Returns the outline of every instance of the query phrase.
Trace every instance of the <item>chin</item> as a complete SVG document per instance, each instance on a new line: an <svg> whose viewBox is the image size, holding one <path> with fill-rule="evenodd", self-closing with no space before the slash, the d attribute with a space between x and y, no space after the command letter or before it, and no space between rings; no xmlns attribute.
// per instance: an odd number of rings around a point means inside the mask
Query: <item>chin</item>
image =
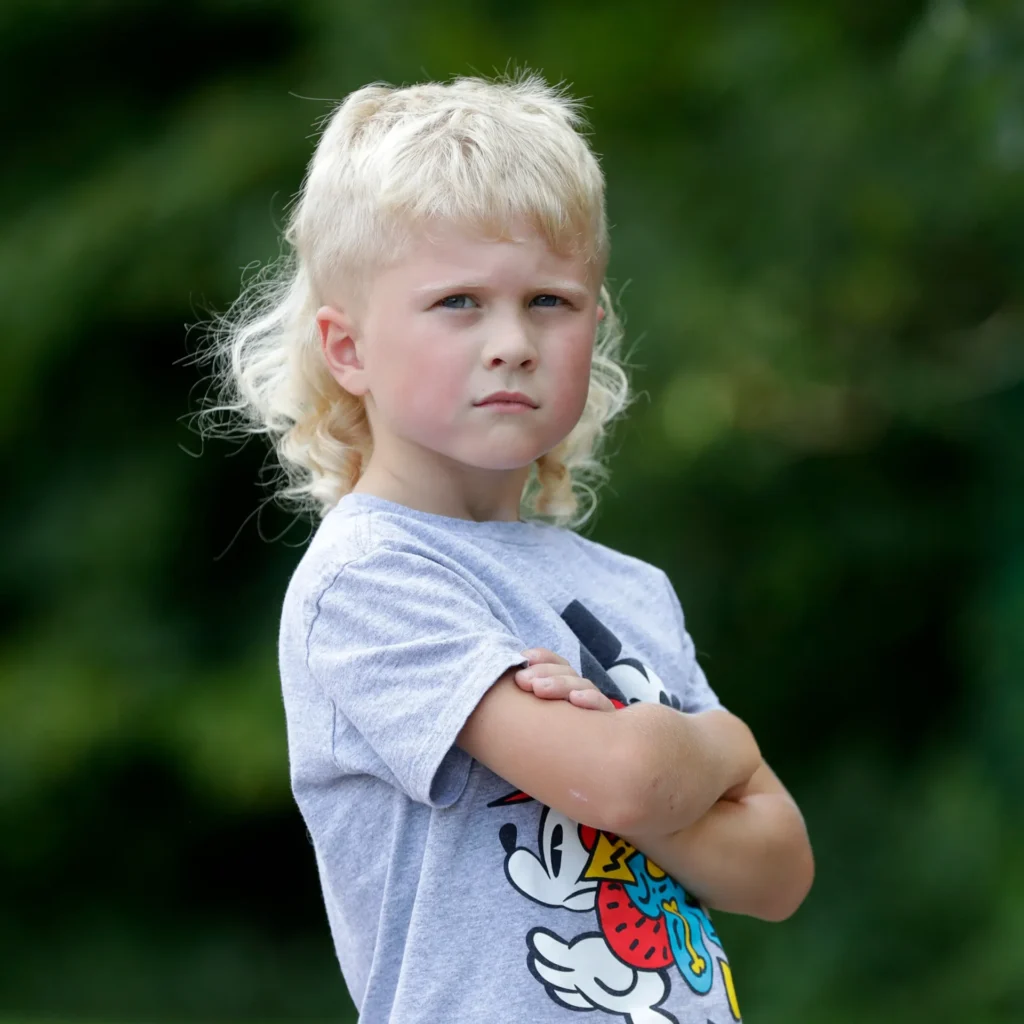
<svg viewBox="0 0 1024 1024"><path fill-rule="evenodd" d="M522 469L529 466L544 454L546 450L538 450L535 444L528 446L504 447L500 450L479 451L466 453L462 456L452 456L459 461L483 470L504 471Z"/></svg>
<svg viewBox="0 0 1024 1024"><path fill-rule="evenodd" d="M537 455L519 458L505 458L475 459L468 463L478 469L494 471L509 471L527 468L543 453L538 453Z"/></svg>

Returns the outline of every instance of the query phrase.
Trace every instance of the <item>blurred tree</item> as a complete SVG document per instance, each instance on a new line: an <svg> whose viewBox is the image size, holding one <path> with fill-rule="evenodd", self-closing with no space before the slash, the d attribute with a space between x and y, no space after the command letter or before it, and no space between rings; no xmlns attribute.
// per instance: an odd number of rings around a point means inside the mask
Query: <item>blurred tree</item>
<svg viewBox="0 0 1024 1024"><path fill-rule="evenodd" d="M347 1002L325 925L312 854L290 797L275 656L279 601L310 527L266 503L258 484L268 456L255 445L202 452L182 419L202 391L184 329L237 295L242 268L274 258L284 205L299 187L317 119L348 91L374 79L401 82L529 65L586 98L609 181L614 250L611 275L628 320L636 387L647 394L617 434L612 478L591 536L664 566L677 586L706 671L725 702L751 723L768 757L804 806L818 858L818 884L800 913L781 925L722 919L748 1020L994 1022L1024 1016L1023 619L1024 613L1024 294L1024 8L1009 2L634 4L256 2L41 4L10 0L0 10L0 70L10 102L2 115L7 158L0 170L0 453L4 481L0 656L0 870L4 879L0 1014L155 1018L334 1017Z"/></svg>

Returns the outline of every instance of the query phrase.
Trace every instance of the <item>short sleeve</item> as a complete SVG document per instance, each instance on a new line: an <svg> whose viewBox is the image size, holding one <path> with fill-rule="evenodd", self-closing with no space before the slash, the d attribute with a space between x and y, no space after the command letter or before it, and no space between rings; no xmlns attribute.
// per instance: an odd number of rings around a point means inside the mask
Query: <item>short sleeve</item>
<svg viewBox="0 0 1024 1024"><path fill-rule="evenodd" d="M696 658L695 646L691 637L686 628L681 604L669 577L660 569L674 618L677 634L681 645L684 662L689 664L690 669L681 709L689 714L707 710L724 708L713 690Z"/></svg>
<svg viewBox="0 0 1024 1024"><path fill-rule="evenodd" d="M414 800L436 807L448 807L457 800L466 785L472 760L454 741L486 690L511 666L527 664L521 653L527 647L494 613L481 591L458 572L423 554L381 547L346 564L322 593L309 633L307 652L309 670L335 707L335 758L343 753L338 745L363 740L382 767L376 773Z"/></svg>

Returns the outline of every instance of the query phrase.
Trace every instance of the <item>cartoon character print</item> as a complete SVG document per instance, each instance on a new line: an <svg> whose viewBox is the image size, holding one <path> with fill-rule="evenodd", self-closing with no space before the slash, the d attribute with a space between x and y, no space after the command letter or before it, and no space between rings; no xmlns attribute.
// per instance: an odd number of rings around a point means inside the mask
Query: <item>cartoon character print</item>
<svg viewBox="0 0 1024 1024"><path fill-rule="evenodd" d="M730 966L707 910L675 880L621 836L577 823L550 807L541 808L537 853L519 844L516 825L506 822L498 831L506 857L504 867L509 882L523 896L542 905L595 914L597 928L567 940L544 927L533 928L527 936L529 970L556 1003L577 1010L600 1009L624 1017L627 1024L679 1023L675 1016L661 1007L671 991L672 980L678 972L693 993L704 997L712 990L716 973L721 976L733 1021L740 1017ZM581 675L596 684L618 708L644 699L680 709L679 697L667 694L656 672L635 658L622 657L622 645L615 634L578 601L571 602L562 616L580 641ZM533 801L529 795L517 790L487 805L493 807Z"/></svg>

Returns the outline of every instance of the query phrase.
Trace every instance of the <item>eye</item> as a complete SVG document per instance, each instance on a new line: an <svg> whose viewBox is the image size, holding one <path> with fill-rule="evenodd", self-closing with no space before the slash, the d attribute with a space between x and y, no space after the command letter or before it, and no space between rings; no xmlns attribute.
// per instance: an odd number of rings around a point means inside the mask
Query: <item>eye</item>
<svg viewBox="0 0 1024 1024"><path fill-rule="evenodd" d="M458 310L471 308L467 303L476 303L473 298L465 294L458 294L445 297L437 303L438 306L448 309L456 309Z"/></svg>
<svg viewBox="0 0 1024 1024"><path fill-rule="evenodd" d="M562 857L563 831L561 824L556 824L552 830L551 849L551 865L552 873L556 878L560 872Z"/></svg>
<svg viewBox="0 0 1024 1024"><path fill-rule="evenodd" d="M447 296L435 303L440 308L456 310L465 310L479 306L474 298L464 293ZM563 297L551 294L541 294L531 300L531 304L543 308L557 308L561 306L570 306L571 304Z"/></svg>

